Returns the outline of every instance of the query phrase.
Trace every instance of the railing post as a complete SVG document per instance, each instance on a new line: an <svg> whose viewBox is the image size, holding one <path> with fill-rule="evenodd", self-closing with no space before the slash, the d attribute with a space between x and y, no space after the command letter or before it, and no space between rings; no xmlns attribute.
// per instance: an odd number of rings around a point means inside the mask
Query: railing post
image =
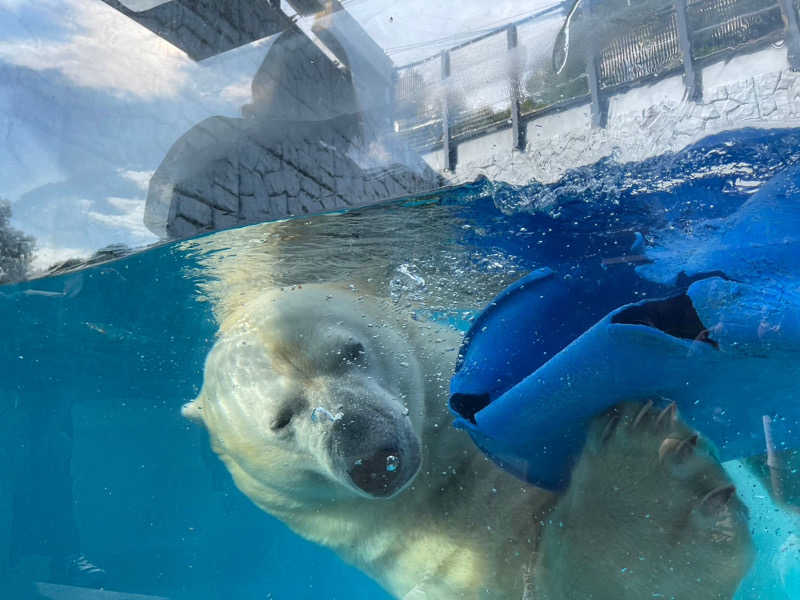
<svg viewBox="0 0 800 600"><path fill-rule="evenodd" d="M450 126L448 80L450 76L450 55L449 51L445 50L441 52L441 63L442 99L442 140L443 162L445 170L454 171L456 163L455 156L455 149L452 144Z"/></svg>
<svg viewBox="0 0 800 600"><path fill-rule="evenodd" d="M798 15L793 0L780 0L781 9L785 26L785 38L787 49L787 57L791 71L800 71L800 25L798 22Z"/></svg>
<svg viewBox="0 0 800 600"><path fill-rule="evenodd" d="M674 7L676 16L676 20L679 48L681 53L684 70L684 83L688 100L694 102L700 102L702 99L702 84L700 76L700 72L696 70L693 61L690 33L688 23L688 0L675 0Z"/></svg>
<svg viewBox="0 0 800 600"><path fill-rule="evenodd" d="M524 150L526 145L525 135L525 131L522 125L520 115L520 101L521 97L519 65L517 52L518 40L517 28L515 24L510 24L507 29L507 46L510 61L509 70L510 110L511 115L512 137L512 148L518 150Z"/></svg>
<svg viewBox="0 0 800 600"><path fill-rule="evenodd" d="M394 132L397 118L398 68L394 67L392 73L391 85L389 91L389 97L387 103L388 123L390 131Z"/></svg>
<svg viewBox="0 0 800 600"><path fill-rule="evenodd" d="M591 123L592 127L605 128L607 119L607 108L599 86L598 61L598 50L596 42L592 39L587 46L586 70L588 81L588 85L591 97ZM587 12L587 16L591 17L593 12L592 0L584 0L585 8Z"/></svg>

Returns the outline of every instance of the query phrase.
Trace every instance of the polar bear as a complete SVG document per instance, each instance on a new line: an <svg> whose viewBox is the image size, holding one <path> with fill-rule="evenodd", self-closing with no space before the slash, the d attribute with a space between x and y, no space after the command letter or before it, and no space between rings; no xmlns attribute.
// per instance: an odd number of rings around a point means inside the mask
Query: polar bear
<svg viewBox="0 0 800 600"><path fill-rule="evenodd" d="M395 597L411 600L489 599L596 600L658 598L731 599L753 558L746 511L708 443L680 421L673 406L655 408L652 402L627 402L596 418L566 493L559 495L527 485L500 469L477 450L466 434L453 428L447 409L448 386L462 336L448 324L414 318L385 298L342 284L323 282L269 288L251 283L239 271L253 268L257 261L215 267L236 292L215 299L220 326L218 338L207 358L202 389L197 399L184 406L183 415L207 427L213 448L226 465L239 489L262 509L280 519L302 537L330 548L375 579Z"/></svg>

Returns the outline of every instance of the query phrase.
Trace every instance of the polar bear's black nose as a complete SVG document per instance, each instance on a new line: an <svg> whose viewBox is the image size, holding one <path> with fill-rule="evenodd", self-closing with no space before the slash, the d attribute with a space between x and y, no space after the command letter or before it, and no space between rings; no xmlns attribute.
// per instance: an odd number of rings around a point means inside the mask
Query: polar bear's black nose
<svg viewBox="0 0 800 600"><path fill-rule="evenodd" d="M342 416L335 421L330 431L331 452L342 476L346 476L354 487L375 498L388 498L401 490L416 474L421 462L421 446L409 420L403 411L375 403L356 405L344 410Z"/></svg>
<svg viewBox="0 0 800 600"><path fill-rule="evenodd" d="M357 459L348 473L354 484L364 491L376 497L381 497L390 495L397 490L402 480L399 476L401 464L400 451L396 448L382 448L367 458Z"/></svg>

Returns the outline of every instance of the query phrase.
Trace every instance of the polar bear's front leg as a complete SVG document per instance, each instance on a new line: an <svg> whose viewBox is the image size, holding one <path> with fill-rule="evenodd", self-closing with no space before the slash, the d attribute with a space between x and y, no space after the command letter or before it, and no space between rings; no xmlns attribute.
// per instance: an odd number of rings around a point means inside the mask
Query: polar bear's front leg
<svg viewBox="0 0 800 600"><path fill-rule="evenodd" d="M719 600L732 598L753 559L746 510L708 443L677 418L674 404L659 412L651 403L621 405L593 422L585 448L573 472L570 486L551 514L544 530L536 581L542 600L639 600L645 598Z"/></svg>

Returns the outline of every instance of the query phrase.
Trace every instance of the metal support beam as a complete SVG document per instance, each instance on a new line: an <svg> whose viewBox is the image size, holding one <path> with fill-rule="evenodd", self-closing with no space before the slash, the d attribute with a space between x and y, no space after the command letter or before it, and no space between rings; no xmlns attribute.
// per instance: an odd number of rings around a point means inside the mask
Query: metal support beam
<svg viewBox="0 0 800 600"><path fill-rule="evenodd" d="M688 0L675 0L675 9L679 48L681 53L684 70L684 83L688 100L694 102L700 102L702 99L702 85L700 73L694 66L688 22Z"/></svg>
<svg viewBox="0 0 800 600"><path fill-rule="evenodd" d="M327 11L317 14L311 30L341 63L360 78L367 78L367 72L389 85L392 81L394 68L392 61L381 48L346 9L336 0L329 0ZM295 9L296 0L291 0Z"/></svg>
<svg viewBox="0 0 800 600"><path fill-rule="evenodd" d="M787 49L787 57L791 71L800 71L800 25L798 21L798 15L793 0L780 0L781 9L785 26L785 38Z"/></svg>
<svg viewBox="0 0 800 600"><path fill-rule="evenodd" d="M320 13L326 10L326 2L323 0L287 0L288 4L301 16L308 16ZM281 3L277 0L279 5Z"/></svg>
<svg viewBox="0 0 800 600"><path fill-rule="evenodd" d="M525 131L522 125L520 115L520 104L521 94L518 58L517 54L518 38L516 25L510 24L507 29L507 46L510 58L509 77L510 103L512 138L512 148L518 150L524 150L526 145L525 135Z"/></svg>
<svg viewBox="0 0 800 600"><path fill-rule="evenodd" d="M442 141L443 161L444 169L450 171L455 171L456 161L455 148L451 139L448 91L447 81L450 76L450 52L446 50L441 52L441 78L443 91L442 96Z"/></svg>
<svg viewBox="0 0 800 600"><path fill-rule="evenodd" d="M599 82L598 71L595 56L590 56L587 60L587 72L588 82L591 98L591 125L595 128L605 128L607 120L606 107L599 88Z"/></svg>
<svg viewBox="0 0 800 600"><path fill-rule="evenodd" d="M102 0L107 4L182 50L191 58L198 61L286 30L292 25L288 17L277 8L265 2L253 2L249 0L232 0L199 2L195 0L171 0L147 10L139 11L131 10L118 0Z"/></svg>
<svg viewBox="0 0 800 600"><path fill-rule="evenodd" d="M601 94L599 82L598 63L598 59L599 49L594 39L591 39L587 46L586 71L591 99L591 126L597 128L605 128L607 119L607 107L604 99ZM585 10L590 18L593 13L592 0L584 0Z"/></svg>

